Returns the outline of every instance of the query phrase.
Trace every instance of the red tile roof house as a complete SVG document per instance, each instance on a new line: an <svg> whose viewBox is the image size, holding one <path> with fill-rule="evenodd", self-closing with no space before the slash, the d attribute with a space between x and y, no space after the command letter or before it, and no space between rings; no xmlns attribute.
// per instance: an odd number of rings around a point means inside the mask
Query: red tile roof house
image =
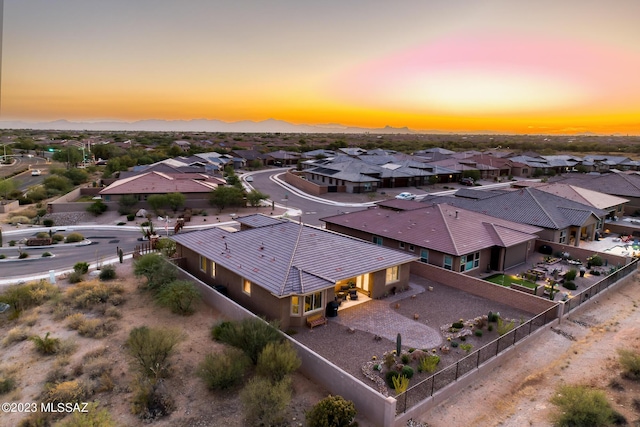
<svg viewBox="0 0 640 427"><path fill-rule="evenodd" d="M377 244L418 255L421 262L431 264L458 272L476 276L489 270L501 271L527 262L532 253L541 228L529 225L521 224L444 204L439 204L426 206L424 203L405 201L401 204L396 201L382 202L376 207L361 211L323 218L327 229L373 242Z"/></svg>
<svg viewBox="0 0 640 427"><path fill-rule="evenodd" d="M278 319L282 328L305 325L308 317L325 313L327 302L334 301L338 291L350 282L354 283L358 292L374 298L382 297L393 289L408 286L410 271L409 264L417 259L415 255L382 247L351 237L303 224L257 214L237 219L242 224L241 231L232 232L221 228L214 228L177 234L171 237L176 242L178 255L181 259L181 266L187 271L210 285L225 286L229 297L246 308L269 319Z"/></svg>
<svg viewBox="0 0 640 427"><path fill-rule="evenodd" d="M124 195L132 195L137 197L139 201L146 201L149 196L154 194L181 193L186 197L186 206L197 208L208 207L211 191L226 183L223 179L197 173L171 174L154 171L145 173L118 180L99 192L105 202L112 202L117 201Z"/></svg>

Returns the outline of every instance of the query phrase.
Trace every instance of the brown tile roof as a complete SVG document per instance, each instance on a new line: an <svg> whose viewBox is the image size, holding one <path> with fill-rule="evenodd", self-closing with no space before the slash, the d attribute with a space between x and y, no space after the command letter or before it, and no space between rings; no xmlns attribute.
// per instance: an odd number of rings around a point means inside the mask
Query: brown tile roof
<svg viewBox="0 0 640 427"><path fill-rule="evenodd" d="M178 192L186 194L191 193L208 193L215 189L221 183L220 179L210 177L203 174L167 174L155 171L145 173L118 180L99 192L103 195L138 194L160 194Z"/></svg>
<svg viewBox="0 0 640 427"><path fill-rule="evenodd" d="M444 204L439 204L408 211L393 211L389 209L376 208L320 219L326 222L400 241L420 247L458 256L495 246L510 247L537 238L535 234L542 230L537 227L521 224Z"/></svg>

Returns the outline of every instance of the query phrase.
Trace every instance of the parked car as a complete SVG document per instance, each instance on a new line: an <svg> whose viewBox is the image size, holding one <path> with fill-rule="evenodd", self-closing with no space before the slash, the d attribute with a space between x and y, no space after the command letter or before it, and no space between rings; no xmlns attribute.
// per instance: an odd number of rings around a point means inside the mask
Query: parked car
<svg viewBox="0 0 640 427"><path fill-rule="evenodd" d="M474 184L474 179L470 177L465 177L460 180L460 182L461 184L467 186L473 186Z"/></svg>
<svg viewBox="0 0 640 427"><path fill-rule="evenodd" d="M39 176L41 175L41 171L37 169L35 169L31 171L31 175L34 176Z"/></svg>
<svg viewBox="0 0 640 427"><path fill-rule="evenodd" d="M407 192L403 192L394 197L397 199L404 200L415 200L416 196L417 195Z"/></svg>

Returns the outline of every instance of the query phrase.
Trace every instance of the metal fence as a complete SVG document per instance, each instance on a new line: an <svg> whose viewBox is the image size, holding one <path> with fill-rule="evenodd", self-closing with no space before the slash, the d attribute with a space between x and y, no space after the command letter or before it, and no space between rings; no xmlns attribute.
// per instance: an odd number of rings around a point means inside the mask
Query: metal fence
<svg viewBox="0 0 640 427"><path fill-rule="evenodd" d="M630 263L621 268L613 267L608 275L598 282L587 288L575 297L570 299L564 303L563 316L568 314L575 309L607 288L621 279L636 271L638 263L638 258L634 258Z"/></svg>
<svg viewBox="0 0 640 427"><path fill-rule="evenodd" d="M426 398L432 396L443 388L456 381L464 375L479 367L479 366L497 356L502 352L533 333L541 327L556 319L558 310L557 306L554 306L515 328L465 357L454 364L448 366L431 376L411 387L396 397L397 403L396 409L397 413L403 413Z"/></svg>
<svg viewBox="0 0 640 427"><path fill-rule="evenodd" d="M486 362L497 356L502 352L533 333L541 327L556 319L558 315L558 307L554 306L472 353L455 363L449 366L411 387L396 397L397 402L396 413L403 413L426 398L432 396L436 393ZM617 268L600 281L587 288L579 297L573 298L564 303L563 316L569 312L621 279L636 271L639 259L634 259L631 263L621 268Z"/></svg>

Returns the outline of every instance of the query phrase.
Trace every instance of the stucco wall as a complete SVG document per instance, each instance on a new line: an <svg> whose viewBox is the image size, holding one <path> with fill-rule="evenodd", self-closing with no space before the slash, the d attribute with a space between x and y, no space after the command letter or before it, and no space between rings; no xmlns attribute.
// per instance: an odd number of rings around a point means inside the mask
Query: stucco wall
<svg viewBox="0 0 640 427"><path fill-rule="evenodd" d="M307 193L314 195L319 195L327 193L328 189L326 185L319 185L311 182L298 176L289 170L285 174L285 182Z"/></svg>
<svg viewBox="0 0 640 427"><path fill-rule="evenodd" d="M454 272L435 266L418 262L415 262L410 265L412 273L463 291L475 295L508 305L515 308L534 314L540 313L557 304L555 302L494 284L487 281Z"/></svg>
<svg viewBox="0 0 640 427"><path fill-rule="evenodd" d="M552 249L554 254L557 252L565 252L569 253L571 258L579 259L585 263L587 258L597 253L600 257L610 265L615 266L621 266L625 265L629 262L630 258L619 256L606 252L595 252L592 250L585 249L578 247L540 240L537 240L535 250L538 251L540 246L545 245L550 246Z"/></svg>

